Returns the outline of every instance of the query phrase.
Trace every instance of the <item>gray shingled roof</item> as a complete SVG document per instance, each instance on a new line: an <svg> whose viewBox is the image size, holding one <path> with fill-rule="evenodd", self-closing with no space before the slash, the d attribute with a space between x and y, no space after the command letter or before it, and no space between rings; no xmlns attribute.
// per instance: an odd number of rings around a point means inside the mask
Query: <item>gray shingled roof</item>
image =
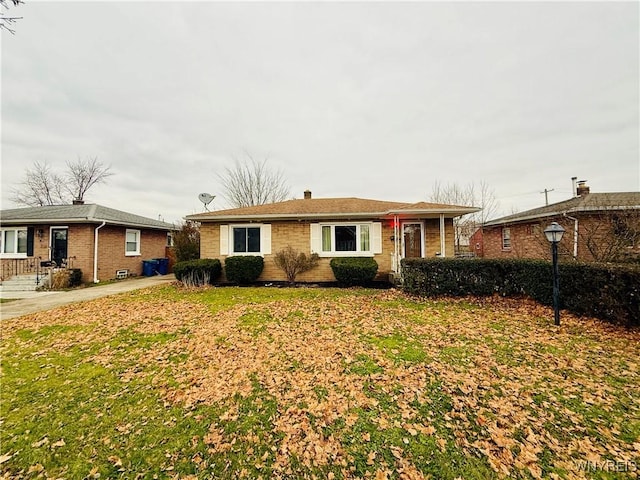
<svg viewBox="0 0 640 480"><path fill-rule="evenodd" d="M187 216L188 219L199 221L211 221L246 220L302 218L330 218L384 216L394 214L435 215L444 214L448 217L453 217L478 211L480 209L473 207L438 204L424 202L414 203L393 202L355 198L319 198L315 199L297 199L256 206L238 208L201 213Z"/></svg>
<svg viewBox="0 0 640 480"><path fill-rule="evenodd" d="M600 212L610 210L619 210L640 209L640 192L614 192L610 193L591 193L576 197L560 202L511 215L489 221L483 226L495 226L558 216L565 214L595 212Z"/></svg>
<svg viewBox="0 0 640 480"><path fill-rule="evenodd" d="M9 209L0 211L0 224L5 225L44 224L58 224L85 223L100 224L104 222L109 225L113 225L164 230L174 230L174 226L168 223L125 212L95 204L83 204L81 205L60 205Z"/></svg>

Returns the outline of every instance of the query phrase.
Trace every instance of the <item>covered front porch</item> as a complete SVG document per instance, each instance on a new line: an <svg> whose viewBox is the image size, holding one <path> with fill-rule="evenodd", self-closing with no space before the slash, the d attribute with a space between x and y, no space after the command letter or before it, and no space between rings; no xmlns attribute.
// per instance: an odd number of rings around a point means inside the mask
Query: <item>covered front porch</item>
<svg viewBox="0 0 640 480"><path fill-rule="evenodd" d="M392 274L397 278L401 275L400 261L405 258L453 257L455 252L454 245L454 235L453 218L440 214L419 218L398 214L394 214L391 219L393 232L392 236L391 267Z"/></svg>

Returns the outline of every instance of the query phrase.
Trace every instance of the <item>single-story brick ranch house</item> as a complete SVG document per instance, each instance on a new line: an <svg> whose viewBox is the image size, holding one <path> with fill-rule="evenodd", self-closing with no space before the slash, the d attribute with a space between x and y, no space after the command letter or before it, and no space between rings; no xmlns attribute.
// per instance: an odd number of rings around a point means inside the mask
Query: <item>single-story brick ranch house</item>
<svg viewBox="0 0 640 480"><path fill-rule="evenodd" d="M582 261L617 261L640 256L640 192L624 192L590 193L590 188L581 182L578 187L574 197L567 200L489 221L471 237L471 246L478 256L488 258L529 258L550 259L550 245L544 234L544 229L553 222L558 222L566 231L559 245L559 254L561 258L575 259Z"/></svg>
<svg viewBox="0 0 640 480"><path fill-rule="evenodd" d="M76 203L72 205L45 206L0 210L0 263L2 267L2 282L17 274L31 273L43 263L51 262L55 265L82 269L82 282L96 282L113 279L120 275L141 275L144 259L165 257L169 232L175 228L170 224L95 204Z"/></svg>
<svg viewBox="0 0 640 480"><path fill-rule="evenodd" d="M303 198L262 205L207 212L185 217L200 223L201 247L201 258L217 258L223 262L230 255L259 255L265 258L265 266L259 281L286 281L284 273L276 267L271 257L289 245L299 252L319 254L320 261L317 267L298 276L299 282L327 282L336 281L328 262L335 257L373 257L379 265L377 280L388 280L390 274L399 274L401 259L407 257L454 257L454 239L453 218L478 211L479 208L428 203L406 203L354 198L312 198L311 192L306 190Z"/></svg>

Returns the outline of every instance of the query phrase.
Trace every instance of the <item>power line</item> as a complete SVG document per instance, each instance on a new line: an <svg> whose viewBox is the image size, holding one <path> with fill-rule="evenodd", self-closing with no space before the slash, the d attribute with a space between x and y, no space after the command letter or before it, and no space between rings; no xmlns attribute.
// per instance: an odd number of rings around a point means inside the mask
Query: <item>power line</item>
<svg viewBox="0 0 640 480"><path fill-rule="evenodd" d="M540 194L544 193L545 197L545 205L547 206L549 205L548 200L548 193L554 191L554 189L549 190L545 188L543 192L539 192Z"/></svg>

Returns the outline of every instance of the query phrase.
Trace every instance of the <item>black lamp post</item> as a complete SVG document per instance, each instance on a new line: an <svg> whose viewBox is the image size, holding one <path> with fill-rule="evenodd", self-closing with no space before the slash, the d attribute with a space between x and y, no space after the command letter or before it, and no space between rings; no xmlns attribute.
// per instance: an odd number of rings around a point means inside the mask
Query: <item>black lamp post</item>
<svg viewBox="0 0 640 480"><path fill-rule="evenodd" d="M561 240L565 230L563 227L556 222L552 222L544 231L547 240L551 243L552 249L553 271L553 294L554 316L554 321L555 325L560 325L559 306L559 281L558 258L558 244Z"/></svg>

